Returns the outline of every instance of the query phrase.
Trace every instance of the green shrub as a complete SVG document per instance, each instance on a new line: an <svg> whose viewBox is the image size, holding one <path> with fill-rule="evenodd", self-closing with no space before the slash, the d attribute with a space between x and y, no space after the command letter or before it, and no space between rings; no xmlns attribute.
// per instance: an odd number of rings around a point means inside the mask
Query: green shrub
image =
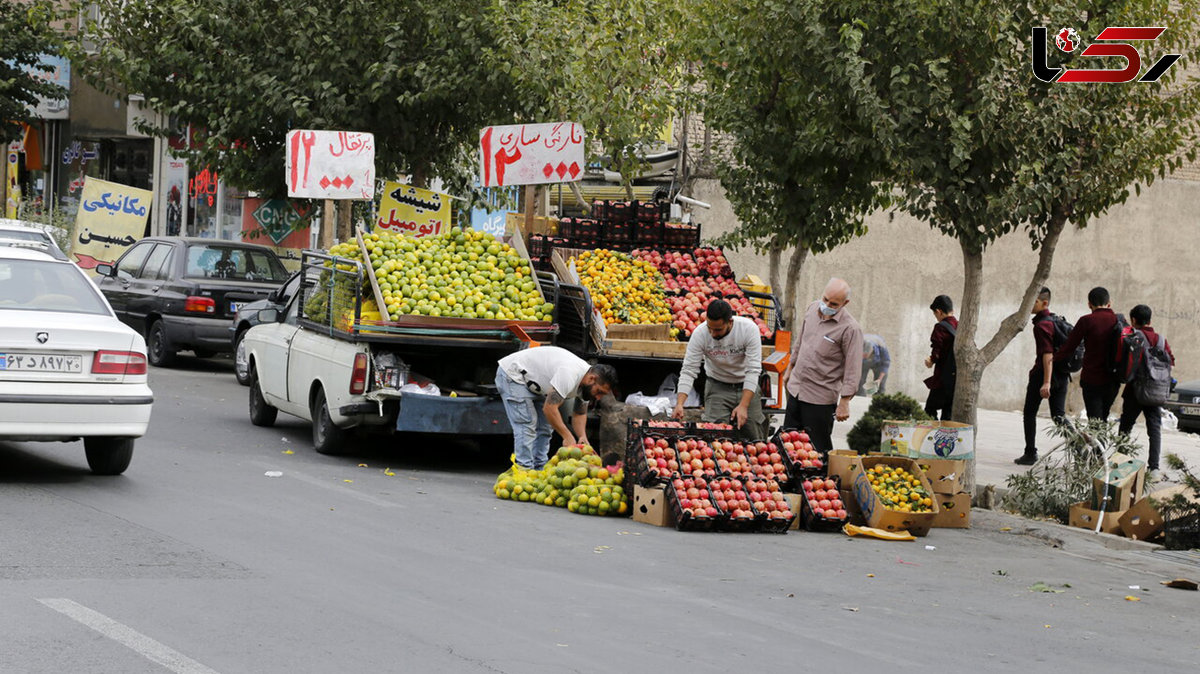
<svg viewBox="0 0 1200 674"><path fill-rule="evenodd" d="M882 422L886 420L926 420L931 419L918 401L902 393L874 395L867 413L856 422L846 437L850 449L861 455L880 448Z"/></svg>

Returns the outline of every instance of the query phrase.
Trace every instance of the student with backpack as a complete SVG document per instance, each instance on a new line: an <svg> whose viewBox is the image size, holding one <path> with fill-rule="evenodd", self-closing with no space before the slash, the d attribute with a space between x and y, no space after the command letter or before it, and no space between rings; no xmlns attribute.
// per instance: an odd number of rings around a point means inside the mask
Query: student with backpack
<svg viewBox="0 0 1200 674"><path fill-rule="evenodd" d="M1029 372L1023 415L1025 445L1024 454L1013 461L1019 465L1031 465L1036 462L1038 453L1036 446L1036 425L1037 415L1042 399L1048 399L1051 417L1055 424L1060 423L1065 415L1065 402L1071 372L1080 370L1082 356L1082 348L1073 363L1053 363L1055 348L1065 343L1073 326L1063 318L1048 311L1052 294L1048 287L1042 287L1036 299L1031 312L1036 353L1035 363Z"/></svg>
<svg viewBox="0 0 1200 674"><path fill-rule="evenodd" d="M931 353L925 360L926 367L934 370L932 375L923 381L930 390L924 410L934 419L949 420L953 405L956 381L956 366L954 347L958 320L954 315L953 302L948 295L938 295L931 304L930 308L937 322L931 334Z"/></svg>
<svg viewBox="0 0 1200 674"><path fill-rule="evenodd" d="M1109 292L1104 287L1095 287L1088 293L1088 305L1091 312L1081 317L1070 332L1065 343L1058 347L1053 358L1054 363L1065 363L1073 357L1081 342L1085 347L1080 376L1080 384L1088 419L1107 420L1119 388L1113 369L1116 345L1124 319L1112 311Z"/></svg>
<svg viewBox="0 0 1200 674"><path fill-rule="evenodd" d="M1170 392L1171 372L1175 360L1167 340L1151 327L1152 309L1147 305L1139 304L1130 311L1131 326L1125 329L1117 354L1118 374L1128 379L1122 394L1123 405L1119 426L1120 433L1128 436L1139 414L1144 415L1149 442L1148 471L1158 471L1160 467L1162 406Z"/></svg>

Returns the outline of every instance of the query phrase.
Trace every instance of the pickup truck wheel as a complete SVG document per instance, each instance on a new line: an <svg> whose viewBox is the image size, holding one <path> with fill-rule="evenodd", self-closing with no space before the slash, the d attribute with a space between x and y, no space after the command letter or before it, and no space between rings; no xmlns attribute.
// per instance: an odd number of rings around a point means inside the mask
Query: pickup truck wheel
<svg viewBox="0 0 1200 674"><path fill-rule="evenodd" d="M85 453L88 464L94 474L101 475L121 475L127 468L131 462L134 445L134 438L96 437L89 437L84 439Z"/></svg>
<svg viewBox="0 0 1200 674"><path fill-rule="evenodd" d="M332 421L323 389L318 389L314 395L311 409L313 422L313 442L316 452L327 455L335 455L341 453L341 446L346 434L344 430L337 427Z"/></svg>
<svg viewBox="0 0 1200 674"><path fill-rule="evenodd" d="M270 405L264 398L256 373L251 371L249 375L250 379L249 388L249 409L250 419L253 425L264 427L270 427L275 423L278 412L277 408Z"/></svg>
<svg viewBox="0 0 1200 674"><path fill-rule="evenodd" d="M147 331L147 357L151 365L158 367L169 367L174 361L176 352L169 347L162 320L155 320Z"/></svg>
<svg viewBox="0 0 1200 674"><path fill-rule="evenodd" d="M250 383L250 378L248 356L244 342L245 328L237 333L235 339L234 352L235 376L239 384L247 387Z"/></svg>

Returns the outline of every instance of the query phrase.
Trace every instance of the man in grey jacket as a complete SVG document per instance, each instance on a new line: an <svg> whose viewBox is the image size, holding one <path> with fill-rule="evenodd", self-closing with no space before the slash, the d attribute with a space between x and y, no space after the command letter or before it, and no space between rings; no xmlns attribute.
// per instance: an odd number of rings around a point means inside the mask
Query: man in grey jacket
<svg viewBox="0 0 1200 674"><path fill-rule="evenodd" d="M758 440L764 436L764 416L758 386L762 365L762 344L758 328L750 319L734 316L731 306L721 298L711 302L706 311L706 322L694 331L689 341L677 388L677 403L672 414L675 419L682 419L684 412L683 405L693 387L702 361L707 375L704 397L704 421L732 423L745 439Z"/></svg>

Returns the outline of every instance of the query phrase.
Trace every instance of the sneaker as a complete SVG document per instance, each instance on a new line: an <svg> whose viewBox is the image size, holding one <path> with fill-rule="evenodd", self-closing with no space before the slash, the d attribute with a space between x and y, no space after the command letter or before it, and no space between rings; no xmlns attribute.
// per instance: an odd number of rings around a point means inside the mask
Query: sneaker
<svg viewBox="0 0 1200 674"><path fill-rule="evenodd" d="M1148 469L1147 480L1151 482L1162 482L1167 478L1164 472L1157 468Z"/></svg>
<svg viewBox="0 0 1200 674"><path fill-rule="evenodd" d="M1026 453L1016 459L1014 459L1014 463L1018 465L1026 465L1024 466L1033 465L1037 461L1037 457L1036 453L1032 454Z"/></svg>

